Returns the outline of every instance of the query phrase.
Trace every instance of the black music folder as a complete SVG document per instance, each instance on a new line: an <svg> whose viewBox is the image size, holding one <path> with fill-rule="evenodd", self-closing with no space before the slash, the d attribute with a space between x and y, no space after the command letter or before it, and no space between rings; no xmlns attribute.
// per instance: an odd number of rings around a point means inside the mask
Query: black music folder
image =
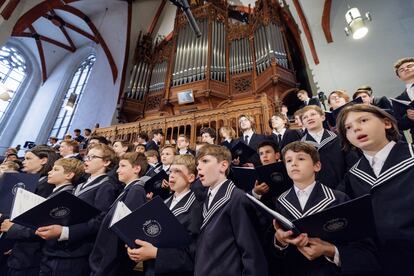
<svg viewBox="0 0 414 276"><path fill-rule="evenodd" d="M168 180L169 178L168 174L162 169L159 172L150 178L148 179L140 178L145 182L144 184L144 188L147 193L152 192L157 195L157 191L160 189L161 185L160 183L157 187L157 183L161 182L164 180Z"/></svg>
<svg viewBox="0 0 414 276"><path fill-rule="evenodd" d="M19 188L17 191L13 204L11 215L11 221L30 228L36 229L42 226L57 224L57 225L68 226L85 222L101 213L100 211L94 207L70 193L65 191L61 192L54 196L46 199L37 195Z"/></svg>
<svg viewBox="0 0 414 276"><path fill-rule="evenodd" d="M250 147L240 140L233 146L233 147L231 150L232 155L232 159L236 159L239 158L240 164L243 164L248 162L248 160L257 152L252 148Z"/></svg>
<svg viewBox="0 0 414 276"><path fill-rule="evenodd" d="M255 169L251 167L238 167L234 166L232 167L231 167L233 179L236 186L241 189L247 192L251 192L254 187L255 183L258 178L258 177L257 173Z"/></svg>
<svg viewBox="0 0 414 276"><path fill-rule="evenodd" d="M293 183L289 177L286 170L285 166L283 162L277 162L275 163L256 167L259 184L265 182L269 187L269 191L270 195L274 196L278 196L288 189L292 187Z"/></svg>
<svg viewBox="0 0 414 276"><path fill-rule="evenodd" d="M340 111L346 107L356 104L360 104L363 103L363 102L361 97L357 97L357 98L336 109L331 111L325 111L325 115L326 119L331 126L336 126L336 121Z"/></svg>
<svg viewBox="0 0 414 276"><path fill-rule="evenodd" d="M27 190L33 192L35 191L40 176L38 174L16 173L4 173L0 178L0 213L1 213L7 216L11 213L10 212L14 197L16 192L19 187Z"/></svg>
<svg viewBox="0 0 414 276"><path fill-rule="evenodd" d="M317 237L323 240L331 242L349 242L358 240L376 235L375 225L373 215L370 195L366 195L326 209L320 212L295 220L291 221L277 212L272 210L250 195L246 194L246 196L275 218L280 223L282 228L286 230L292 230L294 234L307 233L309 237Z"/></svg>
<svg viewBox="0 0 414 276"><path fill-rule="evenodd" d="M118 202L110 227L110 229L116 233L118 237L122 240L131 248L138 248L134 241L137 239L143 240L148 242L159 248L176 248L186 246L190 243L190 236L185 228L177 219L165 204L161 198L157 196L134 211L132 213L123 202Z"/></svg>
<svg viewBox="0 0 414 276"><path fill-rule="evenodd" d="M397 106L401 109L405 110L405 111L409 109L414 109L414 101L399 100L399 99L390 98L393 104L393 106Z"/></svg>

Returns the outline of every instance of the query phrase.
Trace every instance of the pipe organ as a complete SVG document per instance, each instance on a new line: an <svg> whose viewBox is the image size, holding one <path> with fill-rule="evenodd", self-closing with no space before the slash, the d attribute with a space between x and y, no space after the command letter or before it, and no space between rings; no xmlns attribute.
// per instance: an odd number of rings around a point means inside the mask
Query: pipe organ
<svg viewBox="0 0 414 276"><path fill-rule="evenodd" d="M201 38L197 38L188 24L184 26L179 30L177 37L176 52L174 59L174 65L172 75L172 86L177 86L205 79L205 74L207 66L208 33L208 22L205 20L198 20L197 22L202 33Z"/></svg>
<svg viewBox="0 0 414 276"><path fill-rule="evenodd" d="M191 9L203 36L197 38L188 24L183 13L177 10L173 31L169 38L155 44L151 34L140 35L134 57L134 64L130 72L129 83L124 94L120 112L120 120L129 122L151 120L161 117L173 117L190 114L251 103L257 100L258 95L266 94L267 110L275 110L284 92L297 87L295 72L289 49L292 42L288 43L286 32L291 31L292 25L288 28L286 21L290 13L275 0L257 0L254 9L245 7L242 12L221 0L212 0L207 2L199 1L192 1ZM191 90L194 101L184 104L178 104L179 92ZM257 117L257 124L265 131L269 115L267 111ZM196 123L186 122L185 129L191 126L191 138L194 142ZM180 131L170 132L178 135Z"/></svg>

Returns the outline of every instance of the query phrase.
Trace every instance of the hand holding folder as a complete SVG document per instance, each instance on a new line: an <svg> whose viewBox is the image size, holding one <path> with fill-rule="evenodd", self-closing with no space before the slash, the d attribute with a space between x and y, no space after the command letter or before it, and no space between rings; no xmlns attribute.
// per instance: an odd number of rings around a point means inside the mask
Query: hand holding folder
<svg viewBox="0 0 414 276"><path fill-rule="evenodd" d="M232 147L231 151L233 160L239 158L240 164L244 164L248 162L251 157L255 154L256 154L256 151L252 148L247 145L243 142L242 141L238 141L237 144Z"/></svg>
<svg viewBox="0 0 414 276"><path fill-rule="evenodd" d="M168 180L169 177L167 173L162 169L158 172L158 173L151 177L145 176L140 179L143 181L144 181L144 188L147 193L153 192L151 193L157 194L158 191L161 187L161 184L159 184L160 186L159 187L155 186L158 184L156 183L162 183L163 180Z"/></svg>
<svg viewBox="0 0 414 276"><path fill-rule="evenodd" d="M286 170L285 166L283 162L276 162L276 163L260 166L256 166L256 170L258 178L257 178L259 183L265 183L270 187L269 194L272 196L278 196L288 189L292 187L293 183L289 177Z"/></svg>
<svg viewBox="0 0 414 276"><path fill-rule="evenodd" d="M235 166L231 167L235 185L239 188L249 193L254 188L256 180L257 180L259 184L266 183L269 187L269 195L273 196L277 196L284 192L292 186L292 182L287 173L283 162L277 162L269 165L257 166L256 168L248 167L237 167Z"/></svg>
<svg viewBox="0 0 414 276"><path fill-rule="evenodd" d="M157 196L134 211L129 210L127 206L122 202L118 202L109 228L114 231L117 236L122 240L131 248L136 248L135 240L138 239L148 242L159 248L176 248L186 246L190 243L190 237L187 231L181 223L177 219L164 203L161 198Z"/></svg>
<svg viewBox="0 0 414 276"><path fill-rule="evenodd" d="M12 222L34 229L37 229L42 226L55 225L69 226L85 222L101 213L100 211L72 194L68 192L62 192L52 197L46 199L42 197L18 187L14 200L10 218Z"/></svg>
<svg viewBox="0 0 414 276"><path fill-rule="evenodd" d="M369 237L375 236L376 232L372 210L370 195L366 195L335 206L326 209L314 214L298 219L291 221L279 213L269 208L255 198L248 194L246 194L247 197L269 214L274 217L284 230L292 230L295 236L303 233L307 233L309 237L316 237L329 242L349 242L358 240Z"/></svg>

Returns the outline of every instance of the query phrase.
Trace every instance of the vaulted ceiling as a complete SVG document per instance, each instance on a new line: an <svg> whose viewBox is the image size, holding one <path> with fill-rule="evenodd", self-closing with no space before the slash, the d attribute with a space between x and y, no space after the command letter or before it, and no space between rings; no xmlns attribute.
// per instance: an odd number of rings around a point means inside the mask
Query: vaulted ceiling
<svg viewBox="0 0 414 276"><path fill-rule="evenodd" d="M114 0L98 0L78 1L68 0L64 1L56 0L51 0L47 1L43 1L27 10L18 20L13 29L12 36L24 43L35 55L38 59L42 72L42 79L45 81L54 68L63 58L66 54L74 52L78 49L87 45L94 45L99 44L104 51L112 70L112 74L114 81L117 79L119 70L115 64L111 51L108 47L104 37L100 33L99 26L105 18L106 11L116 7L120 1Z"/></svg>
<svg viewBox="0 0 414 276"><path fill-rule="evenodd" d="M68 53L73 53L78 49L87 45L94 46L98 44L102 47L111 68L113 80L116 80L122 68L117 68L113 56L113 52L119 49L110 49L100 31L100 27L108 10L115 9L123 0L46 0L28 8L25 13L21 15L13 29L12 35L26 45L37 56L42 72L42 78L44 82L56 66ZM137 36L138 31L150 32L155 36L168 36L173 30L176 8L167 0L136 0L131 3L137 8L133 9L132 20L132 37ZM300 0L278 1L287 3L296 10L303 30L315 64L320 63L313 42L312 33L307 22L307 17L303 11ZM330 11L333 0L323 0L324 5L317 8L323 10L320 28L324 31L327 42L332 42L330 31ZM235 11L248 12L248 5L254 6L255 1L251 0L228 1ZM114 26L114 32L125 32L128 26ZM134 48L134 40L131 40L131 48L129 52L132 53ZM125 16L129 13L125 10ZM115 29L120 27L125 29Z"/></svg>

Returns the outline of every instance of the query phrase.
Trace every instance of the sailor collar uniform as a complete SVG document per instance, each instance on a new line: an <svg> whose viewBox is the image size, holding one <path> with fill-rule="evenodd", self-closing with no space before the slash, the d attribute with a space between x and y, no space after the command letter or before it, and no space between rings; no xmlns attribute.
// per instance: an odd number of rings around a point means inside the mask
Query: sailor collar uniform
<svg viewBox="0 0 414 276"><path fill-rule="evenodd" d="M201 227L203 229L216 212L229 201L232 193L235 187L234 183L233 182L228 180L221 186L226 186L227 183L227 187L220 187L212 201L209 208L208 209L206 204L204 204L203 209L203 223ZM208 205L208 199L207 197L206 202Z"/></svg>
<svg viewBox="0 0 414 276"><path fill-rule="evenodd" d="M355 164L346 176L342 184L341 188L353 198L371 193L373 212L375 220L379 244L380 256L384 267L385 275L414 275L414 267L411 262L414 258L414 216L412 211L412 205L414 201L414 161L413 146L404 142L397 142L390 152L378 176L375 175L365 155Z"/></svg>
<svg viewBox="0 0 414 276"><path fill-rule="evenodd" d="M209 209L204 203L202 214L203 221L198 239L195 258L194 275L198 276L205 275L213 276L226 275L259 275L264 276L268 275L268 268L262 246L257 232L259 223L255 212L255 208L242 191L236 188L232 181L227 180L220 187L210 204ZM214 252L213 256L210 252Z"/></svg>
<svg viewBox="0 0 414 276"><path fill-rule="evenodd" d="M97 177L91 181L87 181L77 186L74 192L74 195L78 197L83 194L93 190L97 188L103 183L109 181L111 181L109 176L105 174Z"/></svg>
<svg viewBox="0 0 414 276"><path fill-rule="evenodd" d="M180 215L189 211L191 209L190 208L196 199L194 192L193 192L190 190L173 208L172 210L171 210L174 215L174 216L178 217ZM171 205L173 198L173 196L170 197L164 201L167 206L169 207Z"/></svg>
<svg viewBox="0 0 414 276"><path fill-rule="evenodd" d="M320 155L320 161L322 165L322 169L316 174L316 180L320 181L323 184L333 189L336 189L337 185L342 181L348 169L357 162L358 156L355 151L343 151L339 137L335 133L325 129L322 135L321 143L317 143L311 135L306 134L302 137L302 141L312 145L317 149Z"/></svg>
<svg viewBox="0 0 414 276"><path fill-rule="evenodd" d="M290 214L293 218L298 219L308 216L321 211L332 205L337 199L335 195L333 190L326 186L316 182L316 184L310 195L302 211L301 207L297 196L294 188L292 188L283 193L278 199L278 201Z"/></svg>
<svg viewBox="0 0 414 276"><path fill-rule="evenodd" d="M349 172L353 175L361 180L365 183L369 185L373 188L386 182L397 176L402 173L413 168L414 164L414 155L412 146L405 147L405 151L401 144L396 144L388 156L378 176L378 178L374 173L366 157L362 158L353 166ZM401 148L404 151L400 151Z"/></svg>
<svg viewBox="0 0 414 276"><path fill-rule="evenodd" d="M301 140L302 142L306 142L310 144L315 146L315 149L316 147L318 151L336 138L338 136L333 132L325 129L323 133L321 140L319 144L309 133L307 133L303 136Z"/></svg>

